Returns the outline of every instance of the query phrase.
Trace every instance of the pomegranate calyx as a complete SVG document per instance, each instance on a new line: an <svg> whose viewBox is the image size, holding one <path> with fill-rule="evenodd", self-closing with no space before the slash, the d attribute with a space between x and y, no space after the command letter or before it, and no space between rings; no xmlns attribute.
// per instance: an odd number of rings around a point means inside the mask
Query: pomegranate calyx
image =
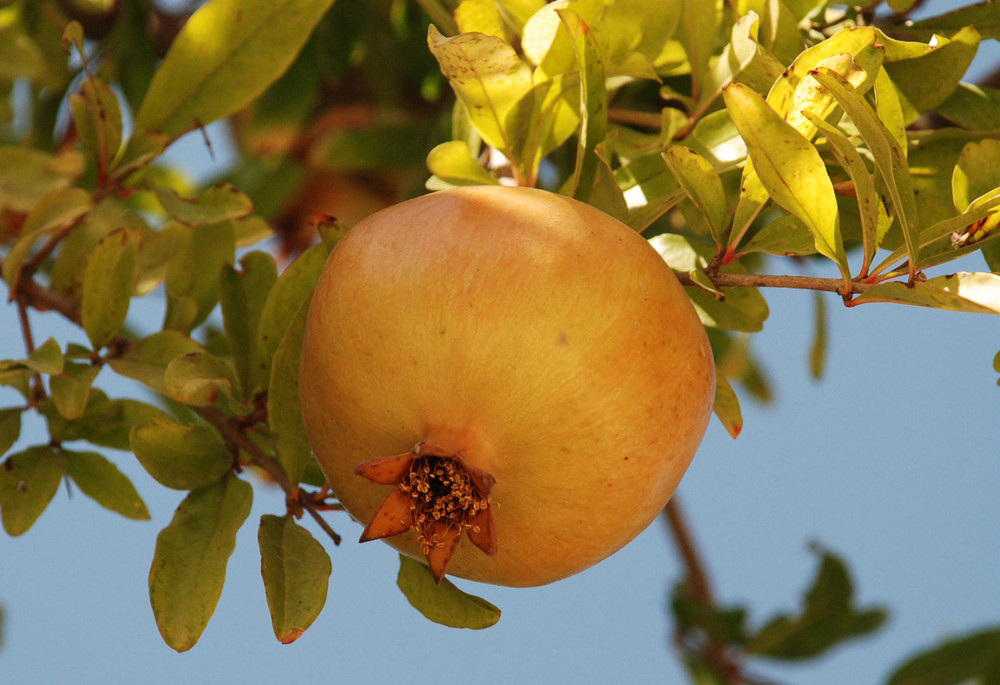
<svg viewBox="0 0 1000 685"><path fill-rule="evenodd" d="M389 537L411 530L415 531L427 562L437 582L441 581L464 532L475 546L491 557L497 552L497 537L488 497L496 481L489 473L466 462L460 454L454 454L420 441L407 453L373 460L357 465L354 472L376 483L396 485L379 506L361 535L361 542Z"/></svg>

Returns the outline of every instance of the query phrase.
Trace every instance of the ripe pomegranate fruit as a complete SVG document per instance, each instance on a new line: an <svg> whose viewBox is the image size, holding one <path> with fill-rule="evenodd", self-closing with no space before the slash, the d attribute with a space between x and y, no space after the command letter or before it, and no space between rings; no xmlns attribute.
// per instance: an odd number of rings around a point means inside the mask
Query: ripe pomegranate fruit
<svg viewBox="0 0 1000 685"><path fill-rule="evenodd" d="M351 229L332 251L315 292L308 317L300 374L300 396L308 438L332 489L348 512L367 525L361 541L382 538L403 553L426 560L438 581L446 574L507 586L543 585L581 571L621 548L649 524L670 498L703 437L714 400L714 366L706 334L684 291L664 261L644 239L623 224L584 203L536 189L484 186L453 189L419 197L378 212Z"/></svg>

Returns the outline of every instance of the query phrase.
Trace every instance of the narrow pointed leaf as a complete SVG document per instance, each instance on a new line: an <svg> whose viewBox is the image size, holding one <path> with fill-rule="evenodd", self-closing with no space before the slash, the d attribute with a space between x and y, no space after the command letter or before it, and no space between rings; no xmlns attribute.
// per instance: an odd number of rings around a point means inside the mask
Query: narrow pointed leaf
<svg viewBox="0 0 1000 685"><path fill-rule="evenodd" d="M854 190L858 205L861 224L865 264L869 265L884 237L879 221L881 200L876 190L872 176L857 149L840 130L811 113L808 117L830 144L835 157L840 165L848 174L854 186Z"/></svg>
<svg viewBox="0 0 1000 685"><path fill-rule="evenodd" d="M258 327L264 303L277 278L277 266L273 258L266 253L254 251L241 258L239 270L227 265L222 270L220 289L220 300L224 325L237 376L245 399L250 397L263 386L262 367L258 342Z"/></svg>
<svg viewBox="0 0 1000 685"><path fill-rule="evenodd" d="M150 600L158 628L166 644L179 652L186 651L196 644L215 610L224 584L227 564L235 546L236 534L249 514L252 501L252 487L232 474L211 486L191 492L179 505L170 524L158 534L149 578Z"/></svg>
<svg viewBox="0 0 1000 685"><path fill-rule="evenodd" d="M4 529L10 536L18 536L26 532L42 514L56 493L65 471L65 459L48 446L39 446L11 455L0 464L0 518Z"/></svg>
<svg viewBox="0 0 1000 685"><path fill-rule="evenodd" d="M230 184L224 183L209 187L198 195L191 197L182 197L171 187L154 185L152 189L163 208L172 218L182 223L193 226L205 225L246 217L253 212L253 205L249 197Z"/></svg>
<svg viewBox="0 0 1000 685"><path fill-rule="evenodd" d="M713 411L731 437L735 440L740 434L743 427L743 419L739 399L727 378L721 373L716 373L716 389L713 407Z"/></svg>
<svg viewBox="0 0 1000 685"><path fill-rule="evenodd" d="M269 383L272 359L296 313L305 301L310 298L324 266L329 251L324 244L317 244L308 249L287 267L271 289L260 315L258 346L262 368L261 383Z"/></svg>
<svg viewBox="0 0 1000 685"><path fill-rule="evenodd" d="M122 118L120 105L117 97L106 82L91 76L83 82L80 94L70 94L68 98L73 121L82 144L88 155L102 171L106 170L118 152L122 141Z"/></svg>
<svg viewBox="0 0 1000 685"><path fill-rule="evenodd" d="M717 243L722 243L727 216L727 202L722 182L718 174L707 160L692 149L678 145L669 145L662 154L669 168L694 205L709 223L713 237Z"/></svg>
<svg viewBox="0 0 1000 685"><path fill-rule="evenodd" d="M867 289L853 300L852 305L867 302L889 302L929 307L946 310L980 313L1000 314L1000 274L971 272L960 272L910 284L894 281L881 283Z"/></svg>
<svg viewBox="0 0 1000 685"><path fill-rule="evenodd" d="M96 452L74 452L63 450L66 460L67 472L82 492L102 506L130 519L141 520L150 520L149 511L130 480L111 462Z"/></svg>
<svg viewBox="0 0 1000 685"><path fill-rule="evenodd" d="M683 46L691 68L692 88L692 95L697 101L700 97L711 94L702 91L706 81L708 66L716 45L717 33L720 18L716 3L703 0L681 0L682 9L678 26L677 38Z"/></svg>
<svg viewBox="0 0 1000 685"><path fill-rule="evenodd" d="M222 222L195 227L191 227L181 224L171 224L183 237L178 251L168 265L165 283L167 296L167 309L164 328L187 332L206 319L218 302L220 274L224 266L235 264L235 238L232 223Z"/></svg>
<svg viewBox="0 0 1000 685"><path fill-rule="evenodd" d="M138 460L152 477L166 487L183 490L190 490L207 487L219 481L233 466L233 460L223 440L215 430L203 425L187 426L160 419L155 419L148 423L132 427L130 434L130 444Z"/></svg>
<svg viewBox="0 0 1000 685"><path fill-rule="evenodd" d="M498 621L501 613L499 609L482 598L463 592L448 580L444 578L438 585L429 569L425 564L400 554L400 567L397 580L397 584L412 606L433 622L455 628L482 629L490 627Z"/></svg>
<svg viewBox="0 0 1000 685"><path fill-rule="evenodd" d="M298 483L312 456L301 414L298 389L299 365L309 305L308 299L301 306L287 329L283 338L273 357L268 392L268 416L272 433L276 436L276 444L280 464L292 483Z"/></svg>
<svg viewBox="0 0 1000 685"><path fill-rule="evenodd" d="M300 526L290 516L263 515L260 521L258 540L261 556L261 572L275 636L283 644L294 642L317 618L325 603L332 569L330 558L321 544L304 528Z"/></svg>
<svg viewBox="0 0 1000 685"><path fill-rule="evenodd" d="M579 104L580 126L575 167L571 181L570 195L587 202L594 191L600 160L597 153L597 145L603 141L607 132L607 94L603 59L592 30L579 16L569 9L556 10L561 22L572 39L573 51L576 59L580 81L579 90Z"/></svg>
<svg viewBox="0 0 1000 685"><path fill-rule="evenodd" d="M82 311L82 322L87 335L95 349L103 348L119 332L126 319L136 277L136 257L141 236L137 230L124 228L111 232L100 241L88 260L83 282Z"/></svg>
<svg viewBox="0 0 1000 685"><path fill-rule="evenodd" d="M837 202L833 186L823 161L815 147L800 133L781 118L761 96L742 84L733 84L724 91L725 101L735 124L746 143L757 174L773 200L803 221L813 234L817 250L837 263L845 277L849 277L849 270L839 229Z"/></svg>
<svg viewBox="0 0 1000 685"><path fill-rule="evenodd" d="M258 96L288 68L333 0L211 0L192 15L176 38L156 73L136 115L135 129L162 133L172 138L226 116L244 107Z"/></svg>
<svg viewBox="0 0 1000 685"><path fill-rule="evenodd" d="M887 685L951 685L968 682L994 683L1000 671L1000 628L990 628L946 640L938 646L913 656L895 670L887 681Z"/></svg>
<svg viewBox="0 0 1000 685"><path fill-rule="evenodd" d="M821 67L812 72L814 77L830 91L844 110L851 118L871 152L876 166L887 187L896 218L901 227L911 264L915 264L918 258L919 247L918 243L919 219L911 179L911 173L907 163L905 150L901 148L894 135L879 119L871 107L855 89L837 73Z"/></svg>

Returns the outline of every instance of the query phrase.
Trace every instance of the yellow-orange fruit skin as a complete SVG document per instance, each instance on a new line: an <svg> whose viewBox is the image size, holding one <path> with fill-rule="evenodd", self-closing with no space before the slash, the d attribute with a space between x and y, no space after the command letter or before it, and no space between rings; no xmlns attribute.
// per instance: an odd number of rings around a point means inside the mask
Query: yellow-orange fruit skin
<svg viewBox="0 0 1000 685"><path fill-rule="evenodd" d="M365 524L391 489L354 474L358 463L408 451L421 440L455 453L496 478L490 499L499 550L489 557L464 537L446 571L452 575L501 585L532 586L552 582L588 568L628 543L656 517L674 491L702 439L711 412L715 383L711 350L701 322L674 275L653 248L631 229L584 203L536 189L482 186L448 190L417 198L375 214L351 229L330 254L310 307L300 372L300 396L308 438L335 495L352 515ZM423 559L414 532L385 539L403 553Z"/></svg>

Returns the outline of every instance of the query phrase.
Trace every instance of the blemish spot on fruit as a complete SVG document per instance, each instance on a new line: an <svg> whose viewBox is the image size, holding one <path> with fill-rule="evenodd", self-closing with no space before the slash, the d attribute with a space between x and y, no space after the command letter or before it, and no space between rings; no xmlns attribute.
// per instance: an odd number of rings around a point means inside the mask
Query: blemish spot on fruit
<svg viewBox="0 0 1000 685"><path fill-rule="evenodd" d="M569 340L567 334L564 332L559 332L559 346L569 346Z"/></svg>

